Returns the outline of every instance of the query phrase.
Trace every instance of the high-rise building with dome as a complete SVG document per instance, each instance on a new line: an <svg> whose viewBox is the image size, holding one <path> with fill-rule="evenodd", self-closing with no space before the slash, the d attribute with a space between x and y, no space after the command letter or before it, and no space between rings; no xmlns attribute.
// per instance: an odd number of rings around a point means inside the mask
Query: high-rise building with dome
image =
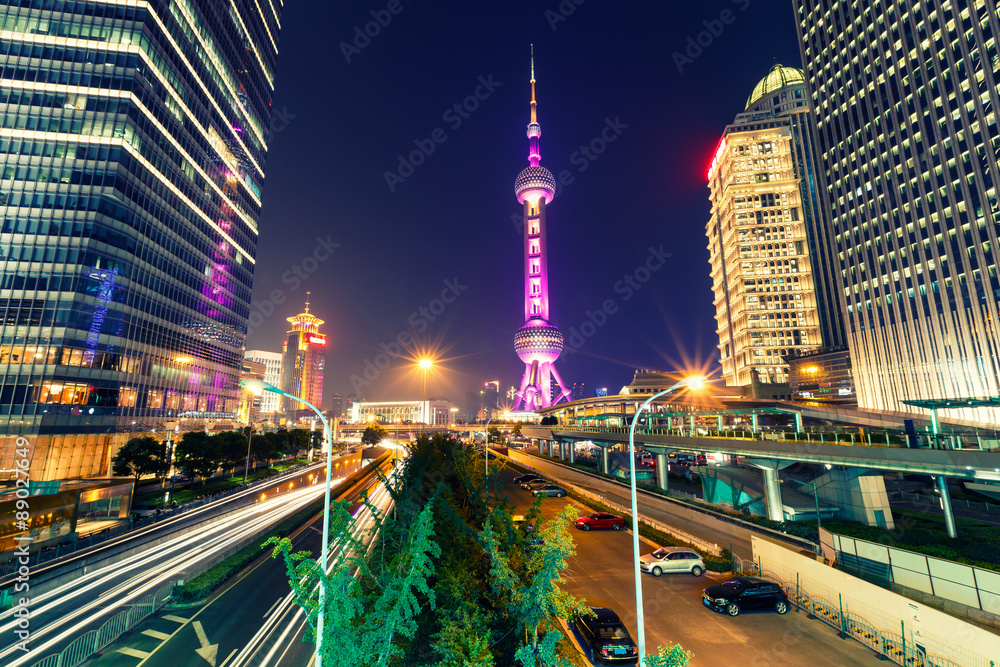
<svg viewBox="0 0 1000 667"><path fill-rule="evenodd" d="M531 63L531 82L530 122L527 128L529 143L529 166L520 172L515 181L515 194L519 203L523 205L524 232L524 276L525 294L524 307L525 321L515 334L515 351L525 364L525 372L515 397L514 411L533 411L568 399L570 391L559 375L554 364L563 349L563 335L550 321L546 225L546 206L554 197L557 183L550 171L540 165L539 142L541 131L537 118L533 53ZM561 391L552 397L553 378Z"/></svg>
<svg viewBox="0 0 1000 667"><path fill-rule="evenodd" d="M832 244L824 206L817 198L815 124L802 71L777 64L754 88L744 110L724 132L708 174L712 214L706 228L710 258L722 374L727 385L788 384L788 359L807 353L843 346L843 325L833 269Z"/></svg>

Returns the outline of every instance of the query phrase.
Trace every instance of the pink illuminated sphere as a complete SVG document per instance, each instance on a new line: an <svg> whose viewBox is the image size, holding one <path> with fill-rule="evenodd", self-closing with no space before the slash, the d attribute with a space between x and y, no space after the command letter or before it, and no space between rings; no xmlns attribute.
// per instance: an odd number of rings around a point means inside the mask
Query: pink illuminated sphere
<svg viewBox="0 0 1000 667"><path fill-rule="evenodd" d="M520 172L515 181L515 193L518 202L523 204L525 200L534 203L543 198L547 204L553 200L556 189L556 180L549 170L540 166L529 166Z"/></svg>
<svg viewBox="0 0 1000 667"><path fill-rule="evenodd" d="M520 359L527 364L537 361L541 363L557 361L563 348L564 337L557 327L535 320L524 324L516 333L514 344L515 350Z"/></svg>

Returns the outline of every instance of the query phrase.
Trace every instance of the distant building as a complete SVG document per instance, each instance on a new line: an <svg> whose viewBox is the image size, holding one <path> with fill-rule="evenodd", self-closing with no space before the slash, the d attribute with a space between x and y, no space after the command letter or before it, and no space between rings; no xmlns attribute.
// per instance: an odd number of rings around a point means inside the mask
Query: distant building
<svg viewBox="0 0 1000 667"><path fill-rule="evenodd" d="M482 400L481 419L484 421L495 417L499 409L499 387L500 383L498 380L490 381L484 383L484 387L481 393Z"/></svg>
<svg viewBox="0 0 1000 667"><path fill-rule="evenodd" d="M789 376L793 400L821 402L825 403L848 404L856 403L856 399L850 355L846 346L836 350L824 350L789 359Z"/></svg>
<svg viewBox="0 0 1000 667"><path fill-rule="evenodd" d="M608 397L608 387L601 387L594 390L595 391L594 397Z"/></svg>
<svg viewBox="0 0 1000 667"><path fill-rule="evenodd" d="M581 383L573 383L571 397L573 401L580 400L586 398L586 392L584 383L580 382Z"/></svg>
<svg viewBox="0 0 1000 667"><path fill-rule="evenodd" d="M334 393L332 397L331 409L331 413L338 418L343 419L345 416L345 406L343 393Z"/></svg>
<svg viewBox="0 0 1000 667"><path fill-rule="evenodd" d="M243 424L260 421L261 408L264 395L274 392L255 392L248 389L240 389L240 400L237 411L237 422ZM245 358L242 363L241 376L241 381L250 380L265 380L266 370L266 364Z"/></svg>
<svg viewBox="0 0 1000 667"><path fill-rule="evenodd" d="M264 364L266 368L263 381L277 387L281 386L282 353L259 350L249 350L244 353L245 359ZM260 413L265 416L274 414L281 410L281 395L273 392L262 392L260 399Z"/></svg>
<svg viewBox="0 0 1000 667"><path fill-rule="evenodd" d="M357 424L375 420L387 425L396 424L422 424L445 425L453 423L453 403L444 398L432 398L426 401L359 401L352 404L350 416L350 421Z"/></svg>
<svg viewBox="0 0 1000 667"><path fill-rule="evenodd" d="M288 331L283 352L281 389L291 395L300 397L313 404L317 409L321 409L326 350L327 340L325 335L319 332L319 327L325 322L309 312L309 292L307 292L305 312L287 319L292 328ZM309 408L292 399L283 396L282 410L286 413L294 413Z"/></svg>

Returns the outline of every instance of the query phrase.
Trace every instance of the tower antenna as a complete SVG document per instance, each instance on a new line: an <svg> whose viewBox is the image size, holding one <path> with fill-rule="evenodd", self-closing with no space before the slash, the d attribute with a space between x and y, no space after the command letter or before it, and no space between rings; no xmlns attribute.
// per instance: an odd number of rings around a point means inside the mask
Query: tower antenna
<svg viewBox="0 0 1000 667"><path fill-rule="evenodd" d="M536 123L537 121L535 88L535 82L536 84L534 69L533 48L533 44L531 44L531 51L530 66L531 76L530 80L531 86L531 107L530 123Z"/></svg>

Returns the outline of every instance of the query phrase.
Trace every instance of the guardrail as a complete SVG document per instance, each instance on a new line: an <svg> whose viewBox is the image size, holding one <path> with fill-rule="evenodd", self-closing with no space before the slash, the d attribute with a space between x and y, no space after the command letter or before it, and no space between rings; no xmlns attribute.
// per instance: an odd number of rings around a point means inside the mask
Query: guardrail
<svg viewBox="0 0 1000 667"><path fill-rule="evenodd" d="M40 550L34 554L32 565L36 566L83 550L136 530L151 526L162 520L175 517L183 513L200 507L253 487L274 483L278 478L313 464L301 464L290 468L281 474L267 477L179 505L175 508L168 509L159 515L148 515L137 521L127 521L113 528L109 528L69 542L61 543ZM0 564L0 579L16 572L18 567L18 559L11 556L10 560Z"/></svg>
<svg viewBox="0 0 1000 667"><path fill-rule="evenodd" d="M636 434L715 439L803 443L813 443L823 445L839 445L908 448L907 436L903 433L885 432L867 432L863 434L847 432L774 431L768 430L707 429L699 427L693 431L689 428L664 428L636 427ZM923 449L992 451L1000 448L1000 441L995 438L984 438L976 434L953 434L934 436L923 432L916 435ZM566 423L546 427L554 430L563 429L583 432L629 434L629 427L601 427Z"/></svg>
<svg viewBox="0 0 1000 667"><path fill-rule="evenodd" d="M958 499L951 497L951 504L953 509L966 509L983 513L1000 515L1000 505L987 502L979 502L966 499ZM924 494L914 493L903 491L898 491L901 500L926 504L938 505L939 501L937 496L931 496Z"/></svg>
<svg viewBox="0 0 1000 667"><path fill-rule="evenodd" d="M825 623L835 630L844 638L850 638L862 644L880 656L905 667L994 667L994 662L978 654L968 653L967 658L960 663L944 656L928 653L914 645L913 641L906 642L905 622L897 629L892 630L880 627L870 619L860 614L844 610L842 599L834 600L808 593L796 582L784 579L773 571L760 567L758 563L748 559L742 559L733 554L733 574L762 577L780 583L790 602L798 610L804 610L809 616Z"/></svg>
<svg viewBox="0 0 1000 667"><path fill-rule="evenodd" d="M90 631L77 638L59 653L48 656L33 664L32 667L76 667L84 662L92 655L102 650L163 606L170 600L175 581L163 586L156 592L141 599L130 608L117 614L104 623L99 629Z"/></svg>

